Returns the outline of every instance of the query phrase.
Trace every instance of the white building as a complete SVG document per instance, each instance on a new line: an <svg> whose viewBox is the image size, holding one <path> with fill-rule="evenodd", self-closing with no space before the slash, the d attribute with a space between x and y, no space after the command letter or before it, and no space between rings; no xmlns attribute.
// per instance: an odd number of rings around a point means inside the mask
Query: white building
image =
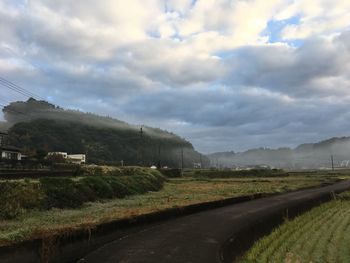
<svg viewBox="0 0 350 263"><path fill-rule="evenodd" d="M86 155L84 154L69 154L67 158L70 162L78 164L85 164L86 162Z"/></svg>
<svg viewBox="0 0 350 263"><path fill-rule="evenodd" d="M68 154L65 152L50 152L49 151L48 156L56 155L60 155L69 162L77 164L85 164L86 162L86 155L84 154Z"/></svg>
<svg viewBox="0 0 350 263"><path fill-rule="evenodd" d="M63 157L65 159L67 159L68 155L66 152L50 152L49 151L48 156L57 155L59 155Z"/></svg>
<svg viewBox="0 0 350 263"><path fill-rule="evenodd" d="M1 150L1 158L4 159L11 160L15 160L20 161L22 158L22 156L19 148L11 146L3 146L0 148Z"/></svg>

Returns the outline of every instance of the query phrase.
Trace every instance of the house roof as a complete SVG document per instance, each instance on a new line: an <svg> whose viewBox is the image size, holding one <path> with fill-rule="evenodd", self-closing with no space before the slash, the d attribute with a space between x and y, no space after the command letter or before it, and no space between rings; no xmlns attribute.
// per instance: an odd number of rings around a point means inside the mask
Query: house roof
<svg viewBox="0 0 350 263"><path fill-rule="evenodd" d="M2 145L1 150L5 150L5 151L7 150L8 151L21 152L20 148L14 146L6 145L7 146L3 146Z"/></svg>

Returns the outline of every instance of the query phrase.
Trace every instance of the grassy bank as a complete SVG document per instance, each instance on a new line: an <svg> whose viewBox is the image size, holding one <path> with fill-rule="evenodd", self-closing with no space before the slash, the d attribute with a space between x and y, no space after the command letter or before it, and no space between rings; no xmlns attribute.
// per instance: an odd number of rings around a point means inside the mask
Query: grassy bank
<svg viewBox="0 0 350 263"><path fill-rule="evenodd" d="M270 235L259 240L246 254L241 262L245 263L262 262L260 263L279 262L285 262L289 263L300 262L315 262L330 263L337 262L342 263L350 262L350 191L337 196L336 200L326 203L291 221L287 222L276 229Z"/></svg>
<svg viewBox="0 0 350 263"><path fill-rule="evenodd" d="M123 198L130 195L143 194L149 191L159 191L163 186L165 179L158 171L150 171L148 174L127 176L89 176L77 178L61 177L45 177L38 180L6 180L0 181L0 218L5 219L9 219L14 218L27 211L33 209L48 210L54 208L80 208L84 203L107 199L119 198Z"/></svg>
<svg viewBox="0 0 350 263"><path fill-rule="evenodd" d="M57 208L53 208L49 210L33 209L19 215L15 219L0 220L0 245L4 245L15 242L60 233L67 233L78 228L92 228L97 224L149 213L175 207L180 207L192 204L257 193L279 193L306 187L316 186L326 182L330 182L336 178L332 178L323 176L311 176L307 177L295 176L290 176L286 177L246 178L220 179L189 178L175 179L170 179L164 183L164 187L158 192L151 191L147 193L143 194L127 196L122 199L101 199L98 201L85 203L78 209L65 208L61 209Z"/></svg>

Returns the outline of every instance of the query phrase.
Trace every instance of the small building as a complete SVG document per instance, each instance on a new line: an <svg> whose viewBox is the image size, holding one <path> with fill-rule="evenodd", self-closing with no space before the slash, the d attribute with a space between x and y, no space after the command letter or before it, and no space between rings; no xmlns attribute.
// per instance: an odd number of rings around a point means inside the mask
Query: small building
<svg viewBox="0 0 350 263"><path fill-rule="evenodd" d="M59 155L61 156L69 162L77 164L85 164L86 162L86 155L84 154L69 154L66 152L50 152L49 151L48 156Z"/></svg>
<svg viewBox="0 0 350 263"><path fill-rule="evenodd" d="M20 149L16 147L12 146L3 146L0 148L1 150L1 157L2 159L11 160L15 160L20 161L22 159L22 155Z"/></svg>
<svg viewBox="0 0 350 263"><path fill-rule="evenodd" d="M68 155L66 152L50 152L49 151L48 156L59 155L63 157L65 159L67 159Z"/></svg>
<svg viewBox="0 0 350 263"><path fill-rule="evenodd" d="M77 164L85 164L86 162L86 155L84 154L69 154L67 158L69 162L70 162Z"/></svg>
<svg viewBox="0 0 350 263"><path fill-rule="evenodd" d="M0 146L1 146L5 145L5 139L8 134L4 132L0 131Z"/></svg>
<svg viewBox="0 0 350 263"><path fill-rule="evenodd" d="M195 163L195 161L193 164L193 168L196 169L201 169L202 168L202 164L200 163Z"/></svg>

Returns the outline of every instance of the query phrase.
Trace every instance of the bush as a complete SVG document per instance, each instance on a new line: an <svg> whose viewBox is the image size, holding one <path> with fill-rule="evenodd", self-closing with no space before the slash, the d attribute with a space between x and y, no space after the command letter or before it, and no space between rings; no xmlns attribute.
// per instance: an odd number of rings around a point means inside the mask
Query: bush
<svg viewBox="0 0 350 263"><path fill-rule="evenodd" d="M104 178L110 185L112 189L114 198L115 197L120 198L126 197L125 196L133 194L133 192L128 188L126 184L124 184L120 178L117 178L113 176L109 176Z"/></svg>
<svg viewBox="0 0 350 263"><path fill-rule="evenodd" d="M81 206L85 200L85 196L81 193L73 180L69 178L53 177L49 177L45 178L41 178L40 181L42 189L45 195L43 204L44 208L48 209L53 207L60 208L75 208Z"/></svg>
<svg viewBox="0 0 350 263"><path fill-rule="evenodd" d="M111 186L108 182L104 177L105 176L98 177L100 176L92 176L90 177L86 177L80 180L80 183L88 187L95 193L97 197L102 198L112 198L113 196L113 190Z"/></svg>
<svg viewBox="0 0 350 263"><path fill-rule="evenodd" d="M26 209L28 209L40 206L43 196L42 192L40 190L39 184L26 181L22 182L18 181L2 181L0 184L0 217L6 219L10 219L15 217L22 213Z"/></svg>
<svg viewBox="0 0 350 263"><path fill-rule="evenodd" d="M159 169L160 172L165 176L171 178L181 177L182 176L181 171L181 169Z"/></svg>
<svg viewBox="0 0 350 263"><path fill-rule="evenodd" d="M98 197L92 188L87 184L83 182L79 181L75 183L77 184L75 185L78 191L81 195L81 196L85 203L86 202L92 202L97 200L98 198Z"/></svg>
<svg viewBox="0 0 350 263"><path fill-rule="evenodd" d="M145 169L149 169L147 168L140 167L134 166L128 166L124 167L121 167L121 171L124 176L132 176L137 175L146 174Z"/></svg>
<svg viewBox="0 0 350 263"><path fill-rule="evenodd" d="M82 167L83 174L86 176L100 176L104 175L104 171L103 171L102 167L94 165L87 165Z"/></svg>

